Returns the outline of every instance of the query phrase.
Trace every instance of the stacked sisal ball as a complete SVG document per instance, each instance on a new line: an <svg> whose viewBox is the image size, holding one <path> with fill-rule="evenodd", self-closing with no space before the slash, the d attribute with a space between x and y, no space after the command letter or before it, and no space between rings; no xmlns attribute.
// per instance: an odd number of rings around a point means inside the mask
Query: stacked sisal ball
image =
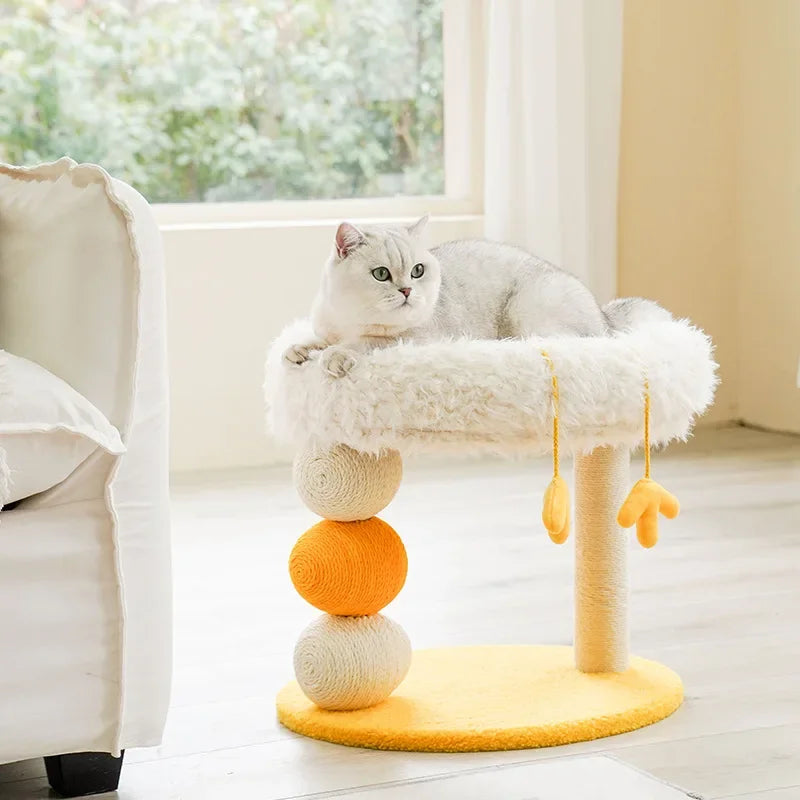
<svg viewBox="0 0 800 800"><path fill-rule="evenodd" d="M325 613L303 631L295 647L294 665L297 682L310 700L327 710L358 710L384 701L404 678L410 665L411 649L407 635L397 623L378 613L395 598L404 585L407 572L407 556L401 539L390 526L375 516L391 502L403 478L400 454L390 449L375 457L341 445L329 450L300 452L294 460L294 483L308 509L325 518L299 538L290 556L290 575L297 592L308 602Z"/></svg>

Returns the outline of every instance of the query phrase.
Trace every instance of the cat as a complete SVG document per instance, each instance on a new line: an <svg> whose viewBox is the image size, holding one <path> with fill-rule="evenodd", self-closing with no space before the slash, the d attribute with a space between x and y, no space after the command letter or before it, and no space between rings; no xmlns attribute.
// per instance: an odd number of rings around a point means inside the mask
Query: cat
<svg viewBox="0 0 800 800"><path fill-rule="evenodd" d="M455 240L427 250L422 236L429 217L425 216L410 226L357 226L344 221L339 225L330 257L324 267L321 285L313 304L311 318L315 339L289 347L283 356L293 364L303 364L313 352L335 346L324 360L325 369L333 375L344 375L354 364L353 351L385 346L401 339L419 341L446 338L501 339L534 336L602 336L616 328L590 292L576 277L512 245L483 240ZM632 314L629 301L617 301L613 313L622 326Z"/></svg>

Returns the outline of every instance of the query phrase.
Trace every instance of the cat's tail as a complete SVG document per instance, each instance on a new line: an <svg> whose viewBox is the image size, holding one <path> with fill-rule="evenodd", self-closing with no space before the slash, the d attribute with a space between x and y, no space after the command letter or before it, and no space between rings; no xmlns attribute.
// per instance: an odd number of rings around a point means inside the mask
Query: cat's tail
<svg viewBox="0 0 800 800"><path fill-rule="evenodd" d="M642 298L635 297L631 298L620 298L612 301L605 305L602 310L612 331L628 331L648 322L659 321L670 321L674 318L668 311L653 301Z"/></svg>

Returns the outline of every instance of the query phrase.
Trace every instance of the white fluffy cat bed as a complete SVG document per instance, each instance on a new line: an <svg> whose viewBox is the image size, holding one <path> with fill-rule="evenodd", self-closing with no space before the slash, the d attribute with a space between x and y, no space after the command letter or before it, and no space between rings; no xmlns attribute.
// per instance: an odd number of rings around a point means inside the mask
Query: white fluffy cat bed
<svg viewBox="0 0 800 800"><path fill-rule="evenodd" d="M302 499L324 519L299 539L290 559L291 578L301 595L325 614L302 635L295 652L296 678L278 696L278 717L285 726L305 735L345 744L389 749L447 751L510 749L566 743L615 734L650 724L672 713L682 702L681 679L665 666L628 655L626 532L617 522L636 526L641 544L655 544L657 513L677 515L677 502L647 474L630 492L629 453L645 442L662 445L687 436L696 417L710 405L717 380L710 339L687 322L658 318L610 337L407 343L353 356L352 369L337 378L328 368L338 349L329 348L299 367L282 358L287 347L310 338L310 324L303 320L287 328L269 350L265 385L269 424L276 437L296 447L295 480ZM401 479L401 456L410 452L452 450L510 455L551 453L554 446L575 456L575 648L544 646L446 648L412 654L407 638L398 624L377 613L402 589L407 562L402 542L390 527L375 517L392 499ZM569 532L566 482L557 472L545 498L544 521L560 516L560 523L547 525L553 541L563 542Z"/></svg>

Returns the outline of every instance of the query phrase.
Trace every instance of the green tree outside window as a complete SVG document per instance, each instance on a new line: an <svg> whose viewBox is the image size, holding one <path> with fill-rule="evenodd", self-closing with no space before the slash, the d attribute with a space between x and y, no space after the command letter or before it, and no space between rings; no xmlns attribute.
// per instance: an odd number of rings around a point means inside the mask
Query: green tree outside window
<svg viewBox="0 0 800 800"><path fill-rule="evenodd" d="M360 0L128 0L122 3L105 0L0 0L0 160L24 165L69 155L78 161L91 161L138 188L151 202L250 201L436 194L443 193L442 24L441 0L387 0L368 4Z"/></svg>

